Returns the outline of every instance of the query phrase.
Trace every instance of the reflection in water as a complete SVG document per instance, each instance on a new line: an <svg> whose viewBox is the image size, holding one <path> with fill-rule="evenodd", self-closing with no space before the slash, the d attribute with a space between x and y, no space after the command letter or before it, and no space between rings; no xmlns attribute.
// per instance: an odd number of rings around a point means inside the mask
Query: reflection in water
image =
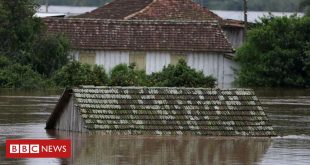
<svg viewBox="0 0 310 165"><path fill-rule="evenodd" d="M272 139L246 138L211 138L194 136L190 137L128 136L113 136L93 134L85 134L55 131L47 133L44 129L46 121L50 114L62 91L24 91L0 90L0 164L27 164L31 165L36 164L40 165L47 164L106 164L110 165L137 164L210 164L253 164L272 165L276 164L287 165L295 164L310 165L310 90L256 90L273 125L277 132L282 137L277 137ZM5 140L15 138L68 138L72 139L73 154L71 159L5 159Z"/></svg>
<svg viewBox="0 0 310 165"><path fill-rule="evenodd" d="M61 139L66 138L72 139L73 149L73 158L65 162L69 164L129 164L136 164L140 165L149 164L161 165L166 164L176 164L181 165L202 164L254 164L258 162L266 152L271 143L271 139L247 138L210 138L193 136L195 137L182 137L130 136L120 136L93 134L70 133L61 131L54 131L51 135Z"/></svg>

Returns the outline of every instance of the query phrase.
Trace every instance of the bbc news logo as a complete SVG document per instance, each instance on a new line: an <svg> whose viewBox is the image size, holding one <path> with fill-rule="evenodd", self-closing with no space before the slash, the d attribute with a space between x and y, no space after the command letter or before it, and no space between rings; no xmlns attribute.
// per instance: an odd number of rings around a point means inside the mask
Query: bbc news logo
<svg viewBox="0 0 310 165"><path fill-rule="evenodd" d="M71 144L70 140L6 140L6 157L9 158L67 158L71 157Z"/></svg>

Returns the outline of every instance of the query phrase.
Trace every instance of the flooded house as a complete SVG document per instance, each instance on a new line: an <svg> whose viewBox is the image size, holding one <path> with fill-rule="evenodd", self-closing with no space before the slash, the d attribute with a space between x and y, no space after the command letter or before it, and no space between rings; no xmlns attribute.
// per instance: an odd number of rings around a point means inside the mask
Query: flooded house
<svg viewBox="0 0 310 165"><path fill-rule="evenodd" d="M48 26L48 32L51 34L65 33L71 42L73 49L72 53L75 59L83 63L92 64L103 65L108 72L115 66L122 63L128 64L135 63L138 69L144 69L148 75L154 72L161 71L163 67L172 64L176 64L179 59L185 59L190 67L203 71L207 75L211 75L217 79L218 86L223 88L231 86L234 80L234 70L235 62L232 60L233 56L233 50L216 21L186 21L136 20L116 20L75 18L60 19L53 18L44 20Z"/></svg>
<svg viewBox="0 0 310 165"><path fill-rule="evenodd" d="M189 0L116 0L90 12L73 17L58 19L49 18L45 20L49 34L55 34L64 33L69 39L73 48L72 53L75 59L83 63L103 65L108 72L115 66L122 63L128 64L135 63L138 69L143 69L148 74L160 71L166 66L170 64L176 64L179 59L185 59L190 67L202 71L206 75L211 75L217 79L217 86L221 88L228 88L233 85L234 77L234 69L239 68L233 59L234 55L234 49L228 35L224 32L226 28L231 29L243 26L235 22L222 19L210 11Z"/></svg>
<svg viewBox="0 0 310 165"><path fill-rule="evenodd" d="M82 132L97 132L105 134L126 135L193 135L216 136L241 136L264 137L274 136L275 134L261 105L253 90L245 89L229 89L223 90L219 89L193 88L176 88L154 87L107 87L84 86L65 90L46 124L46 129L51 129Z"/></svg>

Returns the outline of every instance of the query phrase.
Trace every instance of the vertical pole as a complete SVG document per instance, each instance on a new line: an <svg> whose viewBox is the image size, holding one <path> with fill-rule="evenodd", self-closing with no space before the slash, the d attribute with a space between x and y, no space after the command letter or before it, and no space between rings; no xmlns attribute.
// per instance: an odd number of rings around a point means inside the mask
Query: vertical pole
<svg viewBox="0 0 310 165"><path fill-rule="evenodd" d="M248 29L248 19L247 21L248 17L248 7L247 6L248 0L243 0L244 2L244 38L246 35L246 33Z"/></svg>
<svg viewBox="0 0 310 165"><path fill-rule="evenodd" d="M46 0L46 5L45 3L46 9L46 13L48 13L48 0Z"/></svg>

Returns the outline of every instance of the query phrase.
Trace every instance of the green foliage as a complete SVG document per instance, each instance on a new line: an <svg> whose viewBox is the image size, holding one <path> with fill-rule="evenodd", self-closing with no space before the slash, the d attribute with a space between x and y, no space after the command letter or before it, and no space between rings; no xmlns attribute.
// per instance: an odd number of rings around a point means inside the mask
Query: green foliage
<svg viewBox="0 0 310 165"><path fill-rule="evenodd" d="M135 65L134 63L128 66L127 64L120 64L114 67L111 72L110 83L111 86L145 86L147 83L147 77L145 71L135 69Z"/></svg>
<svg viewBox="0 0 310 165"><path fill-rule="evenodd" d="M52 75L52 73L59 69L63 66L69 62L69 42L64 36L60 35L56 36L44 36L40 37L37 41L34 42L32 53L31 53L27 56L26 63L29 63L35 71L36 71L43 75L50 76Z"/></svg>
<svg viewBox="0 0 310 165"><path fill-rule="evenodd" d="M4 52L11 55L19 55L19 52L23 52L29 50L33 42L40 32L41 32L42 24L41 20L33 17L35 13L38 6L34 2L33 0L1 0L0 3L0 52Z"/></svg>
<svg viewBox="0 0 310 165"><path fill-rule="evenodd" d="M12 63L6 56L0 55L0 69L2 69L12 64Z"/></svg>
<svg viewBox="0 0 310 165"><path fill-rule="evenodd" d="M6 88L14 88L33 89L48 87L49 86L48 82L44 80L40 74L32 70L31 67L27 66L23 66L19 64L12 64L14 65L9 65L4 67L0 69L0 86Z"/></svg>
<svg viewBox="0 0 310 165"><path fill-rule="evenodd" d="M181 59L178 63L177 65L169 65L166 67L160 72L154 73L150 76L149 80L150 82L150 86L157 86L176 87L213 87L215 86L215 82L216 80L211 76L205 76L202 71L197 71L194 69L192 69L187 65L185 60Z"/></svg>
<svg viewBox="0 0 310 165"><path fill-rule="evenodd" d="M304 12L306 16L310 16L310 0L302 0L302 1L299 6L302 11L304 11Z"/></svg>
<svg viewBox="0 0 310 165"><path fill-rule="evenodd" d="M248 32L246 43L241 48L237 50L237 56L236 60L240 63L240 70L238 73L237 83L242 86L249 86L292 87L309 87L310 85L309 63L310 59L309 53L310 49L310 17L297 18L296 16L288 18L288 17L277 18L279 17L263 18L262 22Z"/></svg>
<svg viewBox="0 0 310 165"><path fill-rule="evenodd" d="M63 67L59 70L53 75L52 79L58 87L59 86L66 87L70 87L82 85L97 85L95 86L106 85L108 82L108 78L103 67L99 66L95 66L93 67L89 65L80 63L75 61L71 62L67 65Z"/></svg>
<svg viewBox="0 0 310 165"><path fill-rule="evenodd" d="M62 36L48 36L44 34L45 30L44 25L41 19L33 17L38 6L34 0L11 0L13 1L0 0L0 58L1 78L0 87L13 88L36 88L49 87L54 85L47 81L46 81L53 73L67 63L68 61L69 42Z"/></svg>
<svg viewBox="0 0 310 165"><path fill-rule="evenodd" d="M69 87L81 85L99 85L122 86L156 86L179 87L215 87L215 79L210 76L204 76L203 72L198 72L186 65L186 62L181 60L176 66L170 65L161 72L155 73L151 75L147 76L144 70L139 70L135 69L135 64L128 65L126 64L120 64L112 68L109 78L102 67L96 66L92 67L86 64L82 64L78 62L72 62L65 66L63 68L56 72L52 79L57 86L64 86Z"/></svg>

